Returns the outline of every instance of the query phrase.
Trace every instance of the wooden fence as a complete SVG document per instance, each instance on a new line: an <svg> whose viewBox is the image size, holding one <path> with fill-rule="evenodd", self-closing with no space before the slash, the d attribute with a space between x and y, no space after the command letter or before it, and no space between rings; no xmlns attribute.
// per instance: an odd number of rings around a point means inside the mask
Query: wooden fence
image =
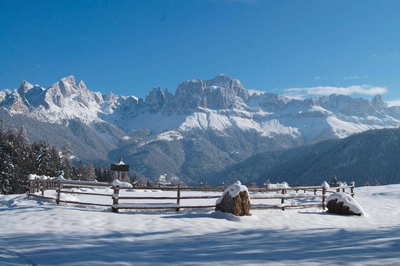
<svg viewBox="0 0 400 266"><path fill-rule="evenodd" d="M45 180L36 179L32 180L29 180L29 189L28 196L38 196L38 195L34 193L41 192L41 198L47 198L52 199L54 198L45 197L44 193L45 193L46 190L56 190L58 187L60 182L58 180L54 180L50 179L51 180Z"/></svg>
<svg viewBox="0 0 400 266"><path fill-rule="evenodd" d="M222 194L225 188L202 188L170 187L166 188L158 187L143 187L125 188L115 187L110 183L71 181L43 180L30 180L30 186L28 196L33 196L42 198L53 199L58 203L66 203L110 207L113 212L118 212L123 209L173 209L177 211L186 208L216 208L215 202ZM354 185L346 186L326 188L322 186L310 186L279 188L248 188L251 202L251 209L262 209L279 208L283 210L287 208L321 206L324 210L326 207L326 200L329 195L334 192L344 192L354 196ZM69 195L91 196L96 198L96 202L92 202L79 200L62 199L62 194ZM56 190L55 197L51 197L45 196L45 190ZM150 196L158 193L149 193L143 197L143 192L150 192L160 191L167 192L160 196ZM93 188L101 189L101 193L93 191ZM82 188L91 188L90 192L82 190ZM278 200L278 203L270 203L272 200ZM200 199L204 204L198 204ZM191 200L195 200L195 202L190 203ZM41 191L41 195L36 194ZM103 202L99 198L104 198Z"/></svg>
<svg viewBox="0 0 400 266"><path fill-rule="evenodd" d="M124 188L114 188L112 211L117 212L121 209L174 209L178 211L185 208L216 208L215 202L222 194L224 190L223 188L206 189L194 188L186 188L179 186L178 187L164 188L152 188L156 190L172 192L170 196L139 196L143 193L137 193L133 196L120 196L121 191L128 189ZM183 204L182 201L195 200L205 200L208 199L214 199L213 203L200 205L188 204ZM197 192L201 194L210 193L209 195L183 195L183 192ZM153 189L151 188L134 188L136 191ZM135 201L133 202L125 202L127 201ZM140 201L144 201L144 203L140 203ZM156 202L150 202L152 201L158 201Z"/></svg>
<svg viewBox="0 0 400 266"><path fill-rule="evenodd" d="M284 210L289 207L306 207L321 206L325 211L326 207L326 200L329 194L336 192L343 192L347 193L353 197L354 195L354 185L349 186L333 187L328 188L321 186L301 186L282 188L252 188L248 189L250 194L250 198L252 202L251 209L257 209L280 208ZM280 204L271 205L259 204L253 204L259 200L264 200L266 199L280 199ZM289 200L293 200L295 199L301 199L306 201L308 200L312 202L301 203L293 202L289 202ZM310 199L316 199L320 197L320 201L312 201ZM346 192L346 188L348 191L350 188L350 192Z"/></svg>

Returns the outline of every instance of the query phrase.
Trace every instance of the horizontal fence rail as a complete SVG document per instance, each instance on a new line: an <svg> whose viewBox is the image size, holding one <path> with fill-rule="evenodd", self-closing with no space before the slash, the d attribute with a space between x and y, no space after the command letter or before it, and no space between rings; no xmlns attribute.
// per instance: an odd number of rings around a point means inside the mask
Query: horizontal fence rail
<svg viewBox="0 0 400 266"><path fill-rule="evenodd" d="M106 207L110 207L113 212L119 212L119 210L128 209L146 210L147 209L172 209L178 211L181 209L204 208L216 208L216 199L220 198L225 188L203 188L183 187L179 186L175 187L134 187L132 188L116 187L111 183L94 182L47 180L29 180L29 196L38 197L48 199L53 199L57 204L64 203ZM303 186L276 188L248 188L251 204L251 209L269 209L278 208L282 210L289 208L310 207L319 206L326 209L326 200L329 194L336 192L344 192L354 197L354 185L350 186L332 187L328 188L321 186ZM46 190L55 191L53 197L45 195ZM159 191L164 193L161 195L157 195ZM94 198L96 202L90 202L90 200ZM272 204L271 201L278 201ZM199 201L205 203L199 204Z"/></svg>

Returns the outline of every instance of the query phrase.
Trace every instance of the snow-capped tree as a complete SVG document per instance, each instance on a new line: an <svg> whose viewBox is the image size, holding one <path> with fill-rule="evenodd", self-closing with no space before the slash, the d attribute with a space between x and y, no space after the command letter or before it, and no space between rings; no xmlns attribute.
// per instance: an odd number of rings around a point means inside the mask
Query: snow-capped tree
<svg viewBox="0 0 400 266"><path fill-rule="evenodd" d="M96 180L96 176L95 169L92 163L88 163L86 169L86 178L88 181L92 181Z"/></svg>
<svg viewBox="0 0 400 266"><path fill-rule="evenodd" d="M40 175L52 176L53 169L52 166L52 158L51 149L49 143L42 141L38 142L40 143L35 142L32 147L33 147L33 151L35 158L35 162L37 170L37 174Z"/></svg>
<svg viewBox="0 0 400 266"><path fill-rule="evenodd" d="M24 193L27 188L27 184L26 177L29 172L35 169L32 158L31 148L27 136L26 131L22 126L20 131L18 132L13 125L6 131L4 122L2 122L0 126L0 181L1 193L5 194L16 193Z"/></svg>
<svg viewBox="0 0 400 266"><path fill-rule="evenodd" d="M1 193L4 194L8 194L13 193L14 169L15 169L14 165L12 161L12 147L9 142L5 140L0 142L0 185Z"/></svg>
<svg viewBox="0 0 400 266"><path fill-rule="evenodd" d="M76 179L79 180L87 180L86 176L86 172L85 167L82 161L79 161L79 164L76 170L76 176L77 174Z"/></svg>
<svg viewBox="0 0 400 266"><path fill-rule="evenodd" d="M71 160L72 156L71 144L67 139L64 143L64 145L62 151L62 167L64 174L64 178L69 179L71 179L73 174L74 168Z"/></svg>

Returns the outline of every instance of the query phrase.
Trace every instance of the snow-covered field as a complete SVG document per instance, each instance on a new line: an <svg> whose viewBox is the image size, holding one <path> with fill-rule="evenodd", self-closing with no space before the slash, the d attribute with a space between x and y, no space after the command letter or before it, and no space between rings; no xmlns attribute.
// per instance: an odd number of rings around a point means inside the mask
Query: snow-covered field
<svg viewBox="0 0 400 266"><path fill-rule="evenodd" d="M253 216L238 217L209 210L182 210L178 213L171 211L124 211L116 214L105 208L78 206L64 204L56 205L53 201L29 198L25 195L0 195L0 265L399 265L400 258L400 184L374 187L359 187L355 189L355 199L365 210L366 216L339 216L326 213L321 208L289 209L282 211L277 209L261 210L252 210Z"/></svg>

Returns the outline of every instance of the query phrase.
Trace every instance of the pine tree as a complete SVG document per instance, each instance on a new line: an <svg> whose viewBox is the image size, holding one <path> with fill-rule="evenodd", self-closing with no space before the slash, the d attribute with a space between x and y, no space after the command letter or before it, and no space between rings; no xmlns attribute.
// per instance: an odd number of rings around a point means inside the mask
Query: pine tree
<svg viewBox="0 0 400 266"><path fill-rule="evenodd" d="M100 182L104 182L103 179L103 172L101 168L100 167L96 167L95 169L95 173L96 179L97 180Z"/></svg>
<svg viewBox="0 0 400 266"><path fill-rule="evenodd" d="M95 169L92 163L88 163L87 167L86 168L86 176L87 180L92 181L96 180L96 176Z"/></svg>
<svg viewBox="0 0 400 266"><path fill-rule="evenodd" d="M67 140L66 140L63 147L62 154L62 166L64 178L68 179L72 179L73 177L73 172L74 168L71 159L72 158L71 143Z"/></svg>
<svg viewBox="0 0 400 266"><path fill-rule="evenodd" d="M11 156L12 152L12 148L7 140L5 140L0 142L0 189L2 194L8 194L12 193L12 189L13 177L14 166L12 162L12 158Z"/></svg>
<svg viewBox="0 0 400 266"><path fill-rule="evenodd" d="M51 164L51 169L49 169L52 177L56 177L60 175L61 173L62 166L60 154L58 150L57 150L55 146L52 146L50 152L52 161Z"/></svg>
<svg viewBox="0 0 400 266"><path fill-rule="evenodd" d="M17 140L18 135L18 131L16 129L13 124L12 124L7 131L6 136L9 141L13 143Z"/></svg>
<svg viewBox="0 0 400 266"><path fill-rule="evenodd" d="M53 160L51 148L48 142L42 141L38 143L35 142L32 146L32 150L34 154L35 158L35 162L38 175L42 175L54 177L56 175L56 171L53 166Z"/></svg>
<svg viewBox="0 0 400 266"><path fill-rule="evenodd" d="M337 179L336 175L333 175L332 180L331 178L330 186L333 187L337 187L338 185Z"/></svg>
<svg viewBox="0 0 400 266"><path fill-rule="evenodd" d="M7 181L9 189L10 190L6 193L17 193L21 191L19 185L21 179L20 178L17 174L18 164L19 160L19 156L21 152L21 146L18 142L18 132L14 126L15 125L11 125L8 129L6 135L6 139L8 147L9 165L8 181Z"/></svg>
<svg viewBox="0 0 400 266"><path fill-rule="evenodd" d="M87 180L86 173L85 174L85 169L84 165L82 161L79 161L79 164L77 170L77 179L80 180Z"/></svg>
<svg viewBox="0 0 400 266"><path fill-rule="evenodd" d="M27 132L24 126L21 126L20 130L19 131L17 136L18 142L20 146L26 149L30 148L31 144L29 139L28 136Z"/></svg>
<svg viewBox="0 0 400 266"><path fill-rule="evenodd" d="M18 132L14 145L14 149L16 157L14 162L15 166L15 174L13 184L13 193L23 193L27 191L28 187L28 182L26 178L30 173L34 173L35 169L34 159L31 149L31 145L25 128L22 126Z"/></svg>
<svg viewBox="0 0 400 266"><path fill-rule="evenodd" d="M129 172L124 172L122 175L121 181L130 183L130 177L128 173Z"/></svg>
<svg viewBox="0 0 400 266"><path fill-rule="evenodd" d="M0 142L4 141L6 138L6 131L5 124L4 120L1 120L0 125Z"/></svg>

